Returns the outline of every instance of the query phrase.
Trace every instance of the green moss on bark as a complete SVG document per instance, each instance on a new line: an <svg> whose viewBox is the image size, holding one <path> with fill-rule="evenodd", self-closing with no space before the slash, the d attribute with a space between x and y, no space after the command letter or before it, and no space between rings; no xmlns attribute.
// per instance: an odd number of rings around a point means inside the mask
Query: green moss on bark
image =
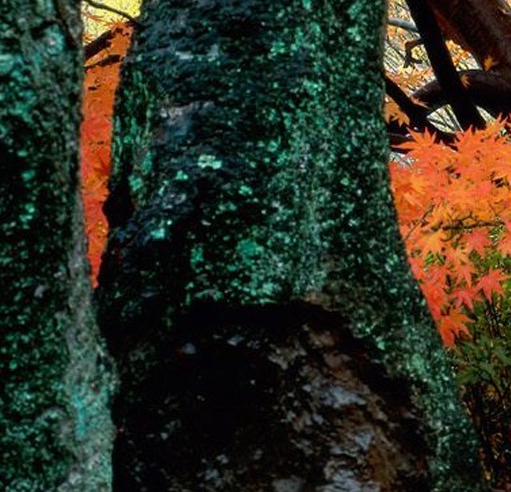
<svg viewBox="0 0 511 492"><path fill-rule="evenodd" d="M158 341L175 325L179 312L191 309L197 301L220 302L233 306L278 304L302 300L348 314L356 331L374 342L391 374L409 379L414 396L424 415L435 492L474 491L481 487L474 436L462 409L437 333L407 265L388 186L386 133L381 115L383 92L381 67L384 3L365 0L311 1L259 1L227 2L207 0L200 2L150 2L144 11L144 28L125 67L117 110L114 170L107 210L113 229L101 278L102 323L113 347L127 361L121 369L127 388L155 363ZM128 391L121 406L138 399Z"/></svg>
<svg viewBox="0 0 511 492"><path fill-rule="evenodd" d="M11 0L0 5L0 170L2 177L0 184L0 327L0 489L11 492L66 491L101 492L110 490L110 454L113 435L107 406L111 383L91 307L91 289L85 262L82 209L78 191L78 136L82 63L78 4L69 1L30 2Z"/></svg>

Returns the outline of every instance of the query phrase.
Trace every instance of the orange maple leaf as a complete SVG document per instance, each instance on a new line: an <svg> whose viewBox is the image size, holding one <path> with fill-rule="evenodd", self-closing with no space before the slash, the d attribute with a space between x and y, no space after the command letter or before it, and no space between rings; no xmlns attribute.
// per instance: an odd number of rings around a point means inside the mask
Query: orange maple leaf
<svg viewBox="0 0 511 492"><path fill-rule="evenodd" d="M458 276L459 272L466 266L471 273L472 267L468 266L469 260L469 254L466 249L463 245L459 245L455 247L451 247L446 249L445 254L446 262L451 265L454 270L456 270Z"/></svg>
<svg viewBox="0 0 511 492"><path fill-rule="evenodd" d="M433 150L432 149L436 150L434 146L437 145L435 135L427 129L423 133L417 132L410 130L410 134L413 140L410 142L406 142L399 145L399 148L413 152L417 152L422 151L425 149Z"/></svg>
<svg viewBox="0 0 511 492"><path fill-rule="evenodd" d="M421 246L424 254L426 254L429 252L434 253L440 253L444 249L445 245L446 235L444 231L439 229L423 236L420 241Z"/></svg>
<svg viewBox="0 0 511 492"><path fill-rule="evenodd" d="M442 317L442 308L446 305L448 301L448 297L443 287L437 284L433 284L428 282L423 282L420 286L425 298L432 316L435 321L439 321Z"/></svg>
<svg viewBox="0 0 511 492"><path fill-rule="evenodd" d="M411 257L409 256L408 260L411 267L411 270L415 278L419 281L420 281L426 278L424 267L424 262L422 258L420 257Z"/></svg>
<svg viewBox="0 0 511 492"><path fill-rule="evenodd" d="M470 86L470 81L467 75L465 74L460 77L462 83L465 88L471 87Z"/></svg>
<svg viewBox="0 0 511 492"><path fill-rule="evenodd" d="M387 123L391 121L397 121L401 125L409 125L410 121L409 117L401 109L397 103L393 100L389 98L385 103L385 120Z"/></svg>
<svg viewBox="0 0 511 492"><path fill-rule="evenodd" d="M497 244L498 251L504 256L511 256L511 234L507 233L501 237Z"/></svg>

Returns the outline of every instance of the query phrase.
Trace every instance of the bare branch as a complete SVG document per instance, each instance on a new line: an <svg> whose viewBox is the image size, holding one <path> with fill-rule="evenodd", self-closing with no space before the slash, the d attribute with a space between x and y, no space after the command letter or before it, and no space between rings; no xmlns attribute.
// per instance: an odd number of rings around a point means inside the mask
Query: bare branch
<svg viewBox="0 0 511 492"><path fill-rule="evenodd" d="M469 94L476 105L483 108L494 117L511 113L511 84L506 77L494 72L487 72L479 70L465 70L458 73L466 82L466 89ZM427 105L431 112L449 103L438 81L434 80L417 91L413 94L413 98Z"/></svg>
<svg viewBox="0 0 511 492"><path fill-rule="evenodd" d="M82 0L93 8L104 10L121 16L133 23L136 27L140 27L143 25L137 21L134 17L125 12L114 7L109 6L95 0Z"/></svg>
<svg viewBox="0 0 511 492"><path fill-rule="evenodd" d="M446 96L461 126L465 130L472 126L479 128L485 128L485 122L461 81L447 48L433 12L428 2L423 0L407 0L411 14L418 28L436 77Z"/></svg>
<svg viewBox="0 0 511 492"><path fill-rule="evenodd" d="M448 145L452 144L454 139L454 135L442 131L433 125L427 118L430 111L428 108L416 103L406 95L406 93L391 79L386 74L385 79L386 93L394 100L399 107L408 117L410 121L410 127L414 128L420 131L427 129L432 133L434 133L437 140ZM393 133L397 133L400 130L392 126ZM391 139L393 146L395 141Z"/></svg>

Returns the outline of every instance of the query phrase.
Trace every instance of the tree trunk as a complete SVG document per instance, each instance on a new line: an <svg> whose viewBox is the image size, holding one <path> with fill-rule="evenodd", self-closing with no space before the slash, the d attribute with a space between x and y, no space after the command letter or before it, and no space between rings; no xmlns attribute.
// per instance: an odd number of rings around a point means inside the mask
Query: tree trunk
<svg viewBox="0 0 511 492"><path fill-rule="evenodd" d="M120 369L121 387L113 409L119 431L114 456L114 489L149 491L427 491L472 491L483 490L473 433L461 407L438 336L407 265L388 186L386 133L381 115L383 93L382 68L384 1L353 0L348 2L252 0L233 2L207 0L200 2L145 2L141 30L124 68L117 108L114 168L106 210L112 229L100 277L99 303L101 324ZM356 342L351 331L367 340Z"/></svg>
<svg viewBox="0 0 511 492"><path fill-rule="evenodd" d="M110 457L113 435L107 404L112 382L91 308L91 290L84 258L83 220L78 185L78 137L82 64L79 10L77 2L27 2L23 0L9 0L0 6L0 169L2 178L0 182L0 321L0 376L2 384L0 391L0 490L16 492L63 491L100 492L111 490Z"/></svg>

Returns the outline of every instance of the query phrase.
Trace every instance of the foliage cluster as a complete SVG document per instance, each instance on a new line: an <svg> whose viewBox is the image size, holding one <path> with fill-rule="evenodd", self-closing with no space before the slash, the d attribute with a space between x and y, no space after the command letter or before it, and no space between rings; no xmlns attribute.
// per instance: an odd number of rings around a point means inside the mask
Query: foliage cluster
<svg viewBox="0 0 511 492"><path fill-rule="evenodd" d="M496 486L506 482L511 462L511 428L509 424L511 408L511 304L509 274L511 266L511 149L509 120L504 117L493 119L486 114L487 124L484 129L462 131L450 107L429 114L428 119L441 129L453 132L455 137L447 142L426 128L414 132L408 116L393 99L386 97L386 120L407 127L408 136L403 143L395 145L390 164L391 180L399 222L412 270L420 285L444 343L449 349L465 402L480 437L483 458L489 478ZM416 105L422 105L412 95L434 78L433 72L423 49L415 46L416 32L389 24L387 34L386 68L389 75L409 96ZM470 54L452 41L446 41L452 60L458 70L474 68L477 64ZM400 0L394 0L390 5L389 18L404 20L405 27L413 26L408 10ZM488 72L495 64L490 55L484 61L482 69ZM461 75L461 82L466 86L470 83Z"/></svg>
<svg viewBox="0 0 511 492"><path fill-rule="evenodd" d="M511 146L506 135L504 121L496 121L483 130L459 132L452 147L436 142L430 133L412 133L414 139L400 147L408 149L407 157L394 159L390 165L393 188L401 232L404 239L412 269L421 286L445 344L453 347L455 339L463 334L469 336L470 313L474 312L474 304L483 302L492 303L502 299L509 263L505 259L511 252L511 195L509 185L511 174Z"/></svg>
<svg viewBox="0 0 511 492"><path fill-rule="evenodd" d="M409 151L404 158L396 158L390 165L393 188L401 232L404 239L412 269L419 282L445 344L454 349L451 353L465 401L480 436L489 476L495 481L510 464L511 429L509 422L511 407L511 343L509 328L511 321L511 303L508 278L511 265L511 195L509 186L511 175L511 147L503 121L496 121L484 130L459 132L452 148L436 142L431 134L413 134L413 141L405 145Z"/></svg>
<svg viewBox="0 0 511 492"><path fill-rule="evenodd" d="M129 46L133 27L123 21L110 16L99 15L88 9L84 8L83 12L85 21L84 42L86 46L97 41L102 32L107 30L107 34L111 34L106 40L103 48L86 60L85 71L83 109L83 120L81 129L82 179L82 192L85 210L86 232L88 239L88 255L92 273L92 281L95 286L99 269L102 252L106 243L107 225L102 209L107 193L107 183L110 172L110 155L113 113L115 92L119 82L120 66Z"/></svg>

